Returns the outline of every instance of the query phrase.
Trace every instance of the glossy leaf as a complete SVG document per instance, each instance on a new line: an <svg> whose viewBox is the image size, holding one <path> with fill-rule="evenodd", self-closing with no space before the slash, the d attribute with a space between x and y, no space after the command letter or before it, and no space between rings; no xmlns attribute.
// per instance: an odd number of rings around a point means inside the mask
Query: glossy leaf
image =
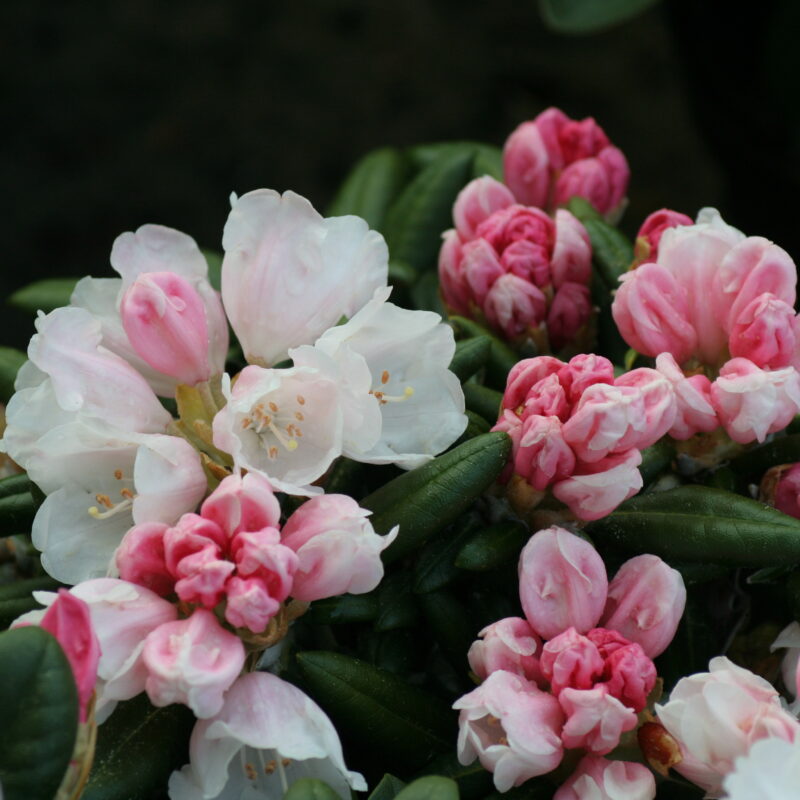
<svg viewBox="0 0 800 800"><path fill-rule="evenodd" d="M292 783L282 800L341 800L337 792L324 782L320 780L312 778L302 778Z"/></svg>
<svg viewBox="0 0 800 800"><path fill-rule="evenodd" d="M456 350L449 367L463 383L485 365L488 360L491 350L491 339L483 334L458 341L456 345Z"/></svg>
<svg viewBox="0 0 800 800"><path fill-rule="evenodd" d="M379 605L377 597L373 594L358 595L347 594L339 596L318 600L312 603L308 616L309 621L316 624L348 624L365 622L373 620L378 615Z"/></svg>
<svg viewBox="0 0 800 800"><path fill-rule="evenodd" d="M52 278L34 282L19 289L9 297L7 302L11 305L34 314L40 310L47 313L60 306L69 305L72 292L79 278Z"/></svg>
<svg viewBox="0 0 800 800"><path fill-rule="evenodd" d="M743 478L758 481L769 468L779 465L800 462L800 433L775 439L748 449L740 455L732 459L729 466L732 471Z"/></svg>
<svg viewBox="0 0 800 800"><path fill-rule="evenodd" d="M509 371L520 360L516 353L503 341L493 334L487 329L467 318L455 315L449 318L449 322L453 327L457 339L481 336L486 336L492 344L486 367L487 379L493 386L499 389L504 389Z"/></svg>
<svg viewBox="0 0 800 800"><path fill-rule="evenodd" d="M0 402L7 403L10 398L14 393L14 384L18 370L27 359L26 354L12 347L0 347Z"/></svg>
<svg viewBox="0 0 800 800"><path fill-rule="evenodd" d="M386 773L368 797L368 800L393 800L406 784L401 780L393 775Z"/></svg>
<svg viewBox="0 0 800 800"><path fill-rule="evenodd" d="M480 572L494 569L517 558L530 536L527 526L520 522L508 521L483 527L473 534L463 545L457 553L455 564L460 569Z"/></svg>
<svg viewBox="0 0 800 800"><path fill-rule="evenodd" d="M476 528L481 522L468 517L460 521L444 534L431 540L421 551L414 568L414 592L423 593L439 590L458 578L460 573L455 564L456 558L466 540L474 534Z"/></svg>
<svg viewBox="0 0 800 800"><path fill-rule="evenodd" d="M645 11L655 4L658 0L593 0L539 0L539 9L546 26L559 33L570 34L591 34L618 25Z"/></svg>
<svg viewBox="0 0 800 800"><path fill-rule="evenodd" d="M455 751L435 758L420 771L420 775L438 775L450 778L457 783L461 800L477 800L485 796L492 788L492 774L482 767L478 760L464 766L459 762Z"/></svg>
<svg viewBox="0 0 800 800"><path fill-rule="evenodd" d="M463 386L466 407L479 415L488 421L496 422L498 418L502 402L502 394L485 386L478 384L468 383Z"/></svg>
<svg viewBox="0 0 800 800"><path fill-rule="evenodd" d="M440 776L428 776L415 780L403 789L397 796L397 800L459 800L458 786L452 779Z"/></svg>

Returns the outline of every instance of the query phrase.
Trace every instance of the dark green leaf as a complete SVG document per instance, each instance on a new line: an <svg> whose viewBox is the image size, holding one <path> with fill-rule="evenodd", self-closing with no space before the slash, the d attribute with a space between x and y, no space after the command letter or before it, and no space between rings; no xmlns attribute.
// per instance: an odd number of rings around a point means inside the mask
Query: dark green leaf
<svg viewBox="0 0 800 800"><path fill-rule="evenodd" d="M456 345L455 353L449 367L463 383L485 365L489 357L491 349L491 339L487 336L482 335L460 340Z"/></svg>
<svg viewBox="0 0 800 800"><path fill-rule="evenodd" d="M460 521L444 534L433 539L422 549L415 565L414 574L414 592L419 593L437 591L459 577L459 571L455 565L455 559L465 541L474 534L475 529L479 522L468 517Z"/></svg>
<svg viewBox="0 0 800 800"><path fill-rule="evenodd" d="M800 562L800 521L756 501L718 489L695 486L683 486L669 491L637 496L626 502L610 515L587 526L586 530L589 535L631 551L652 553L665 558L755 567Z"/></svg>
<svg viewBox="0 0 800 800"><path fill-rule="evenodd" d="M463 386L465 398L466 407L478 414L487 420L493 420L492 424L498 419L503 397L501 393L479 384L468 383Z"/></svg>
<svg viewBox="0 0 800 800"><path fill-rule="evenodd" d="M469 180L475 149L471 146L448 151L421 171L405 188L390 207L386 215L383 231L389 248L390 257L407 263L419 271L436 266L443 231L452 227L452 207L458 193Z"/></svg>
<svg viewBox="0 0 800 800"><path fill-rule="evenodd" d="M472 438L490 432L492 426L483 417L467 408L466 413L468 421L467 427L461 437L457 440L456 444L460 444Z"/></svg>
<svg viewBox="0 0 800 800"><path fill-rule="evenodd" d="M309 621L316 624L347 624L371 621L377 616L379 607L377 596L373 594L359 595L344 594L340 596L314 601L311 606L308 616Z"/></svg>
<svg viewBox="0 0 800 800"><path fill-rule="evenodd" d="M36 505L32 494L29 488L18 493L0 496L0 535L7 536L30 532L32 522L36 512Z"/></svg>
<svg viewBox="0 0 800 800"><path fill-rule="evenodd" d="M223 258L223 254L216 251L201 249L208 265L208 279L215 290L220 291L221 287L221 271Z"/></svg>
<svg viewBox="0 0 800 800"><path fill-rule="evenodd" d="M26 354L14 348L8 347L0 347L0 402L7 403L10 398L14 393L14 384L18 370L27 359Z"/></svg>
<svg viewBox="0 0 800 800"><path fill-rule="evenodd" d="M388 147L373 151L362 158L349 173L328 209L328 216L337 216L353 214L364 218L372 229L381 230L387 210L391 203L400 192L408 177L409 167L407 160L400 151Z"/></svg>
<svg viewBox="0 0 800 800"><path fill-rule="evenodd" d="M28 312L35 313L40 310L47 313L58 307L69 305L72 292L79 278L54 278L39 281L29 284L19 289L8 298L9 304Z"/></svg>
<svg viewBox="0 0 800 800"><path fill-rule="evenodd" d="M326 494L355 494L357 488L363 481L363 474L366 468L364 463L341 457L336 461L331 469L326 482L325 488Z"/></svg>
<svg viewBox="0 0 800 800"><path fill-rule="evenodd" d="M379 605L379 612L374 625L376 631L383 632L415 626L417 622L418 610L415 599L411 590L411 578L409 572L404 570L387 576L383 580L377 590Z"/></svg>
<svg viewBox="0 0 800 800"><path fill-rule="evenodd" d="M509 372L520 359L514 351L502 340L490 333L487 329L464 317L456 316L450 317L449 322L453 326L457 339L484 336L488 337L491 343L491 350L487 364L487 379L495 388L504 389Z"/></svg>
<svg viewBox="0 0 800 800"><path fill-rule="evenodd" d="M480 627L476 627L474 620L453 594L444 590L419 595L419 601L425 615L428 630L446 658L455 669L465 676L468 670L467 653L471 644L477 637Z"/></svg>
<svg viewBox="0 0 800 800"><path fill-rule="evenodd" d="M794 463L800 461L800 433L782 437L748 449L742 454L731 460L729 465L731 470L744 479L758 481L768 469L774 466Z"/></svg>
<svg viewBox="0 0 800 800"><path fill-rule="evenodd" d="M456 716L438 698L408 684L405 680L363 662L338 653L318 652L301 652L296 657L299 670L309 693L331 717L337 728L391 769L398 768L404 772L418 768L437 753L452 748L456 733Z"/></svg>
<svg viewBox="0 0 800 800"><path fill-rule="evenodd" d="M486 571L494 569L512 560L516 560L530 536L528 528L522 522L508 521L484 527L471 536L460 549L455 560L455 565L461 569L475 571Z"/></svg>
<svg viewBox="0 0 800 800"><path fill-rule="evenodd" d="M413 146L409 151L409 155L413 168L418 171L426 169L433 163L460 153L471 152L473 156L488 146L476 141L452 141L448 142L431 143Z"/></svg>
<svg viewBox="0 0 800 800"><path fill-rule="evenodd" d="M0 498L27 493L31 491L32 483L26 474L19 474L7 477L0 480Z"/></svg>
<svg viewBox="0 0 800 800"><path fill-rule="evenodd" d="M642 451L642 461L638 469L642 477L644 485L646 486L656 479L670 464L674 455L674 448L670 440L666 436L658 442Z"/></svg>
<svg viewBox="0 0 800 800"><path fill-rule="evenodd" d="M0 586L0 628L5 629L18 617L27 612L42 607L33 597L32 592L41 590L50 591L55 591L62 585L48 576L20 580Z"/></svg>
<svg viewBox="0 0 800 800"><path fill-rule="evenodd" d="M421 275L411 288L411 298L416 309L423 310L432 311L445 318L446 313L440 297L438 277L435 271L430 271Z"/></svg>
<svg viewBox="0 0 800 800"><path fill-rule="evenodd" d="M492 789L492 775L476 761L466 766L459 763L456 753L452 752L435 758L420 771L420 775L441 775L452 779L457 783L462 800L477 800L485 796Z"/></svg>
<svg viewBox="0 0 800 800"><path fill-rule="evenodd" d="M52 800L64 776L75 746L78 721L78 705L77 690L70 666L61 647L52 635L37 626L29 626L8 631L0 635L0 708L3 714L0 729L0 780L5 800Z"/></svg>
<svg viewBox="0 0 800 800"><path fill-rule="evenodd" d="M385 774L369 796L367 800L393 800L397 794L406 784L398 778L390 774Z"/></svg>
<svg viewBox="0 0 800 800"><path fill-rule="evenodd" d="M568 201L567 206L568 210L577 218L584 223L589 220L604 221L603 217L588 200L579 196L574 196Z"/></svg>
<svg viewBox="0 0 800 800"><path fill-rule="evenodd" d="M391 260L388 267L388 281L390 285L395 285L410 286L417 280L418 274L415 269L403 261Z"/></svg>
<svg viewBox="0 0 800 800"><path fill-rule="evenodd" d="M398 538L383 552L384 561L388 563L412 551L463 513L479 495L491 485L505 465L511 450L511 440L505 433L495 432L473 438L426 464L394 479L361 501L361 506L374 512L371 521L376 531L385 535L395 524L400 526Z"/></svg>
<svg viewBox="0 0 800 800"><path fill-rule="evenodd" d="M545 24L554 31L565 34L585 34L594 33L619 24L645 11L655 4L658 0L586 0L539 0L539 9Z"/></svg>
<svg viewBox="0 0 800 800"><path fill-rule="evenodd" d="M81 800L149 800L166 786L171 772L188 762L188 741L195 719L191 711L183 705L173 705L155 709L143 693L133 699L120 704L109 719L99 728L94 765Z"/></svg>
<svg viewBox="0 0 800 800"><path fill-rule="evenodd" d="M481 146L476 155L473 164L473 177L479 178L487 175L494 178L499 181L503 182L503 152L500 148L491 146Z"/></svg>
<svg viewBox="0 0 800 800"><path fill-rule="evenodd" d="M295 781L284 795L283 800L341 800L339 794L323 781L311 778L302 778Z"/></svg>
<svg viewBox="0 0 800 800"><path fill-rule="evenodd" d="M619 277L628 271L633 259L633 247L629 240L617 229L603 221L593 220L585 220L584 224L591 241L593 253L593 260L605 285L612 290L619 287Z"/></svg>
<svg viewBox="0 0 800 800"><path fill-rule="evenodd" d="M409 784L397 796L397 800L459 800L459 794L458 785L451 779L440 776L427 776L418 779Z"/></svg>

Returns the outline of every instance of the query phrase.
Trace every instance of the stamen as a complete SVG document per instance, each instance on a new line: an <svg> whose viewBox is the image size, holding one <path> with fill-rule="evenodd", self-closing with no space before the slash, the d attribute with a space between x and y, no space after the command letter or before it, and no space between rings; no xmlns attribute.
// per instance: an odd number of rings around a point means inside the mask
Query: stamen
<svg viewBox="0 0 800 800"><path fill-rule="evenodd" d="M122 470L118 469L114 471L114 475L115 479L120 480L123 478L123 474Z"/></svg>
<svg viewBox="0 0 800 800"><path fill-rule="evenodd" d="M126 488L119 491L122 497L129 500L133 500L135 495L130 489Z"/></svg>
<svg viewBox="0 0 800 800"><path fill-rule="evenodd" d="M88 514L96 519L107 519L131 507L133 503L133 496L120 502L115 505L111 504L106 511L101 512L96 505L88 508ZM97 495L98 503L106 505L100 498L106 499L107 496Z"/></svg>
<svg viewBox="0 0 800 800"><path fill-rule="evenodd" d="M381 383L384 385L388 382L390 377L390 373L386 370L385 369L382 373L381 378Z"/></svg>
<svg viewBox="0 0 800 800"><path fill-rule="evenodd" d="M275 760L270 760L264 767L265 774L269 775L273 774L277 767L277 764Z"/></svg>
<svg viewBox="0 0 800 800"><path fill-rule="evenodd" d="M270 401L268 405L270 409L273 413L277 413L279 411L279 407L274 402Z"/></svg>
<svg viewBox="0 0 800 800"><path fill-rule="evenodd" d="M495 716L491 714L487 716L487 724L491 726L496 726L500 724L500 720L496 717Z"/></svg>
<svg viewBox="0 0 800 800"><path fill-rule="evenodd" d="M499 744L506 746L508 746L508 740L505 736L501 736L498 741Z"/></svg>
<svg viewBox="0 0 800 800"><path fill-rule="evenodd" d="M281 761L282 766L287 767L292 763L291 760L292 759L284 758Z"/></svg>
<svg viewBox="0 0 800 800"><path fill-rule="evenodd" d="M277 447L273 446L271 446L268 451L269 458L274 460L278 456L279 452Z"/></svg>
<svg viewBox="0 0 800 800"><path fill-rule="evenodd" d="M297 411L294 416L297 421L304 421L304 416L301 411Z"/></svg>
<svg viewBox="0 0 800 800"><path fill-rule="evenodd" d="M247 762L244 765L245 773L248 780L255 781L257 780L257 773L254 766L251 763Z"/></svg>
<svg viewBox="0 0 800 800"><path fill-rule="evenodd" d="M113 507L113 503L108 495L104 494L97 494L95 497L97 503L104 506L109 509Z"/></svg>
<svg viewBox="0 0 800 800"><path fill-rule="evenodd" d="M298 448L298 443L294 438L286 439L274 423L270 421L268 424L269 429L275 436L278 441L287 451L291 452Z"/></svg>
<svg viewBox="0 0 800 800"><path fill-rule="evenodd" d="M370 393L378 400L381 405L383 405L389 402L400 402L409 398L414 394L414 389L410 386L406 386L402 396L394 396L388 395L379 390L371 390Z"/></svg>
<svg viewBox="0 0 800 800"><path fill-rule="evenodd" d="M284 794L288 791L288 784L284 769L284 764L279 760L278 765L279 774Z"/></svg>
<svg viewBox="0 0 800 800"><path fill-rule="evenodd" d="M305 402L305 398L301 395L297 395L296 399L299 405L304 405L306 401Z"/></svg>
<svg viewBox="0 0 800 800"><path fill-rule="evenodd" d="M248 417L247 417L242 420L241 425L242 429L247 429L253 422L252 418Z"/></svg>

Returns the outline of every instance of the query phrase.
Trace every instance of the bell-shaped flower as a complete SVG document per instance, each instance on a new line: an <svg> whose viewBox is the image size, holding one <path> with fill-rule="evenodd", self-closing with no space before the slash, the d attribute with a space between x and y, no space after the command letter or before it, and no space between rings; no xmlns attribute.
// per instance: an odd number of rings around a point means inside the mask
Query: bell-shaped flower
<svg viewBox="0 0 800 800"><path fill-rule="evenodd" d="M297 367L285 369L266 369L251 364L241 372L231 388L228 378L223 379L223 391L229 402L215 417L213 423L213 438L215 446L232 455L236 467L258 472L267 478L274 488L291 494L312 495L321 491L309 485L324 474L335 458L342 454L343 412L337 374L310 367Z"/></svg>
<svg viewBox="0 0 800 800"><path fill-rule="evenodd" d="M800 376L793 366L775 370L763 370L746 358L733 358L720 369L719 377L711 384L711 399L718 417L731 439L741 444L746 444L756 440L762 443L768 434L783 430L800 410Z"/></svg>
<svg viewBox="0 0 800 800"><path fill-rule="evenodd" d="M306 602L347 593L360 594L373 590L382 579L384 572L380 554L397 537L398 529L396 525L385 537L376 534L367 518L370 512L359 507L355 500L345 495L332 494L312 498L298 508L288 519L281 532L281 543L297 554L298 566L293 579L291 594L295 599Z"/></svg>
<svg viewBox="0 0 800 800"><path fill-rule="evenodd" d="M388 250L382 236L369 228L363 219L353 216L323 218L307 200L290 191L281 195L271 190L261 189L233 199L231 212L226 223L223 236L222 296L226 311L248 361L265 366L273 365L286 358L289 349L312 342L344 316L350 317L368 301L376 289L386 285L388 273Z"/></svg>
<svg viewBox="0 0 800 800"><path fill-rule="evenodd" d="M416 468L450 446L466 428L467 420L464 411L464 397L459 380L448 368L455 351L455 343L452 328L442 322L440 316L432 312L407 310L386 302L387 292L377 292L370 302L348 322L326 331L313 346L341 365L342 374L346 374L355 354L365 361L371 377L370 393L378 403L382 421L379 440L370 449L360 452L348 451L350 457L363 462L381 464L394 463L404 469ZM300 351L293 351L293 357L301 357Z"/></svg>
<svg viewBox="0 0 800 800"><path fill-rule="evenodd" d="M346 770L339 738L331 721L315 702L294 686L267 672L255 672L241 676L227 692L221 709L210 718L197 721L190 740L190 763L172 774L169 783L170 800L204 800L247 797L253 800L267 800L284 795L294 781L302 777L313 777L324 781L342 797L347 797L351 789L365 791L367 786L361 774Z"/></svg>
<svg viewBox="0 0 800 800"><path fill-rule="evenodd" d="M653 800L656 796L656 786L653 774L647 767L640 763L612 760L597 756L587 755L578 764L572 775L562 785L553 796L553 800Z"/></svg>
<svg viewBox="0 0 800 800"><path fill-rule="evenodd" d="M561 528L552 527L535 533L523 549L519 563L520 600L527 619L534 631L545 640L552 638L573 626L578 633L585 633L596 625L603 611L608 587L606 572L602 559L590 543Z"/></svg>
<svg viewBox="0 0 800 800"><path fill-rule="evenodd" d="M654 554L643 554L628 560L621 566L608 587L608 598L601 621L601 626L617 631L629 640L638 643L650 658L654 658L662 653L673 639L685 607L686 591L682 576Z"/></svg>
<svg viewBox="0 0 800 800"><path fill-rule="evenodd" d="M500 670L492 673L478 688L460 698L453 704L453 708L459 710L458 760L466 766L477 758L484 768L492 772L495 786L499 792L505 792L531 778L551 771L560 763L564 750L559 735L564 718L558 702L554 697L518 675Z"/></svg>
<svg viewBox="0 0 800 800"><path fill-rule="evenodd" d="M477 677L484 681L491 673L501 670L513 673L537 683L543 678L538 660L541 653L541 641L525 619L517 617L508 617L495 622L480 631L479 638L469 647L468 658L470 667Z"/></svg>
<svg viewBox="0 0 800 800"><path fill-rule="evenodd" d="M767 800L794 800L800 780L800 737L791 742L778 737L762 739L754 743L747 753L736 758L733 770L727 774L723 780L724 797L728 800L753 800L758 797Z"/></svg>
<svg viewBox="0 0 800 800"><path fill-rule="evenodd" d="M165 623L149 633L145 639L142 657L148 673L145 688L152 703L159 707L178 702L188 705L199 719L216 715L222 708L224 695L236 679L244 665L246 653L242 642L238 637L222 628L214 614L206 609L198 608L188 618Z"/></svg>

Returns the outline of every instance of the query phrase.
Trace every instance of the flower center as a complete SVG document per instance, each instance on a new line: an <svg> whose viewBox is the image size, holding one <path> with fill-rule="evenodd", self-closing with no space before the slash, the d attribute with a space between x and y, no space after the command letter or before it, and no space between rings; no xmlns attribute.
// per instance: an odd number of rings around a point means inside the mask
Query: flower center
<svg viewBox="0 0 800 800"><path fill-rule="evenodd" d="M404 388L402 395L389 395L382 388L378 389L371 389L369 393L373 395L378 401L380 405L384 405L390 402L400 402L406 400L414 394L414 388L409 385ZM381 376L381 387L385 387L390 378L390 374L388 370L383 370Z"/></svg>
<svg viewBox="0 0 800 800"><path fill-rule="evenodd" d="M279 447L290 453L298 448L300 439L304 435L299 424L306 419L302 407L307 403L303 395L297 394L296 399L296 405L282 408L274 401L260 402L253 407L248 415L243 418L241 423L242 429L250 429L259 436L271 460L275 459L279 454Z"/></svg>
<svg viewBox="0 0 800 800"><path fill-rule="evenodd" d="M95 500L97 505L92 506L87 509L88 514L95 519L107 519L131 508L134 500L136 496L132 490L128 488L123 488L118 492L122 499L115 502L109 494L99 493L95 495ZM123 471L118 469L114 471L114 478L118 481L123 481Z"/></svg>

